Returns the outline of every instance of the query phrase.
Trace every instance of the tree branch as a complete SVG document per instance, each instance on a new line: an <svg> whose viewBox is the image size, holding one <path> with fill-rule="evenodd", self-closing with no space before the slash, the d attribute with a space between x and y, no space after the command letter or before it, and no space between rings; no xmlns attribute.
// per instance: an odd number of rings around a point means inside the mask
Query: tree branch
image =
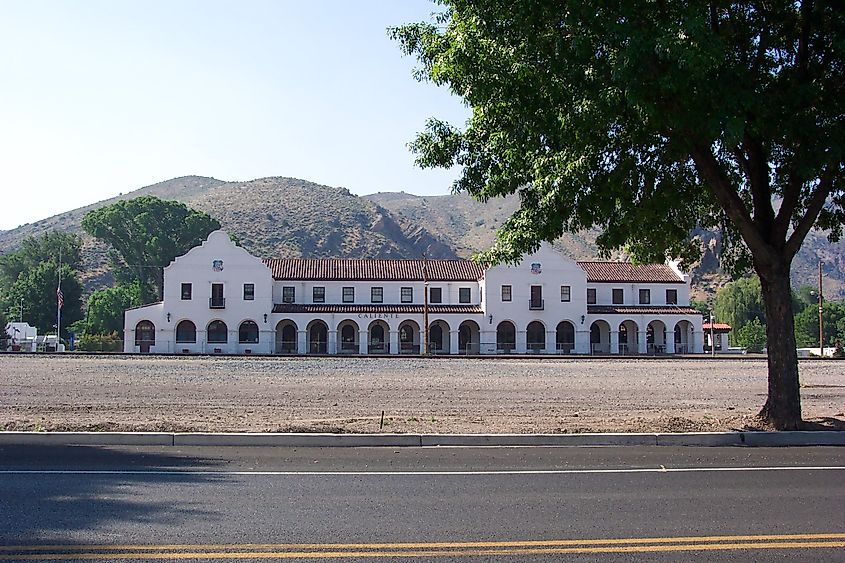
<svg viewBox="0 0 845 563"><path fill-rule="evenodd" d="M811 29L811 18L813 10L813 0L805 0L801 3L800 12L800 28L796 61L796 66L799 80L803 80L806 76L808 71L809 57L809 38Z"/></svg>
<svg viewBox="0 0 845 563"><path fill-rule="evenodd" d="M792 234L786 242L785 251L787 257L790 261L800 248L806 236L813 226L819 214L823 208L831 191L833 183L833 175L829 169L823 173L815 190L811 195L803 218L799 222Z"/></svg>
<svg viewBox="0 0 845 563"><path fill-rule="evenodd" d="M793 171L784 190L781 205L774 223L772 236L780 240L785 240L791 221L792 216L798 204L803 182L794 171Z"/></svg>
<svg viewBox="0 0 845 563"><path fill-rule="evenodd" d="M761 235L744 203L721 168L718 162L710 150L695 143L690 153L700 175L712 192L729 218L737 228L754 255L765 259L769 261L773 259L771 247Z"/></svg>
<svg viewBox="0 0 845 563"><path fill-rule="evenodd" d="M748 156L748 171L754 209L754 221L770 243L777 242L771 240L771 231L775 217L771 200L772 196L768 168L768 159L761 143L746 132L743 141L743 145Z"/></svg>

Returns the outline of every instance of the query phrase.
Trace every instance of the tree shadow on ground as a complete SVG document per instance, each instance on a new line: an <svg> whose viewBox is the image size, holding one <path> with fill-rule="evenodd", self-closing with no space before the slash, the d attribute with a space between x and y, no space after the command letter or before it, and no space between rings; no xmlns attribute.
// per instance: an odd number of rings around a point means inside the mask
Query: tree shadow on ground
<svg viewBox="0 0 845 563"><path fill-rule="evenodd" d="M183 488L212 482L223 483L228 479L222 475L187 473L196 469L212 471L221 461L195 457L175 452L171 454L144 448L116 448L85 446L22 446L0 446L0 545L91 543L91 538L95 537L108 543L122 543L140 535L134 535L152 526L178 529L187 522L194 520L212 521L220 516L191 500L171 494L174 487ZM162 492L160 496L146 494L152 488Z"/></svg>

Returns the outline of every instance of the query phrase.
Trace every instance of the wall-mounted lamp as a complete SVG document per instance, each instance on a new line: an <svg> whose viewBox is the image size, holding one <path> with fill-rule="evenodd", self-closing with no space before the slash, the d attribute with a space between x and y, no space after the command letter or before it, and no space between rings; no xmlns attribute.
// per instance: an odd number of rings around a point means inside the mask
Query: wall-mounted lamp
<svg viewBox="0 0 845 563"><path fill-rule="evenodd" d="M167 322L169 323L171 320L171 314L169 311L166 315Z"/></svg>
<svg viewBox="0 0 845 563"><path fill-rule="evenodd" d="M491 313L488 317L488 323L491 324L492 324L493 320L493 316Z"/></svg>
<svg viewBox="0 0 845 563"><path fill-rule="evenodd" d="M583 325L585 321L585 316L583 315L581 315L581 324Z"/></svg>
<svg viewBox="0 0 845 563"><path fill-rule="evenodd" d="M263 316L264 320L265 325L267 323L268 315L266 312Z"/></svg>

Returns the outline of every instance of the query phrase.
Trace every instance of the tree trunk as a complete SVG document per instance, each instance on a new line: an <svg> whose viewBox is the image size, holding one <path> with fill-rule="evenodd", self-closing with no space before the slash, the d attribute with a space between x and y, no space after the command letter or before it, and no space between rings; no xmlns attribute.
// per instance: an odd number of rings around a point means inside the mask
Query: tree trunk
<svg viewBox="0 0 845 563"><path fill-rule="evenodd" d="M798 367L789 273L789 264L782 264L772 268L757 268L761 283L762 297L766 313L768 372L768 398L760 413L761 417L768 421L779 430L797 430L801 422L801 410Z"/></svg>

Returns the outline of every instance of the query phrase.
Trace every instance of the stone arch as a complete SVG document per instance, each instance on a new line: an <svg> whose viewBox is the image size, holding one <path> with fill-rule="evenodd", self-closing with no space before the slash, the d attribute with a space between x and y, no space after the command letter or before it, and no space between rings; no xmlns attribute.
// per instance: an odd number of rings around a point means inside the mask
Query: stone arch
<svg viewBox="0 0 845 563"><path fill-rule="evenodd" d="M574 352L575 346L575 326L569 321L561 321L556 328L556 352L562 354L570 354Z"/></svg>
<svg viewBox="0 0 845 563"><path fill-rule="evenodd" d="M359 352L360 346L359 326L356 322L350 319L345 319L339 323L337 328L338 348L338 353L345 354L354 354Z"/></svg>
<svg viewBox="0 0 845 563"><path fill-rule="evenodd" d="M141 353L149 353L152 346L155 346L155 326L153 322L148 320L141 320L136 324L135 331L135 346L139 347Z"/></svg>
<svg viewBox="0 0 845 563"><path fill-rule="evenodd" d="M458 344L458 353L465 354L478 354L480 351L480 327L474 320L465 320L459 325Z"/></svg>
<svg viewBox="0 0 845 563"><path fill-rule="evenodd" d="M434 354L449 354L451 342L450 339L450 327L446 321L438 319L429 324L428 347L428 352Z"/></svg>
<svg viewBox="0 0 845 563"><path fill-rule="evenodd" d="M628 319L620 323L618 330L619 352L621 354L636 354L639 350L638 346L639 332L639 327L635 321Z"/></svg>
<svg viewBox="0 0 845 563"><path fill-rule="evenodd" d="M275 330L275 349L276 353L285 354L295 354L298 350L298 328L296 323L290 319L283 319L277 323Z"/></svg>
<svg viewBox="0 0 845 563"><path fill-rule="evenodd" d="M510 321L506 320L501 322L497 325L496 336L496 348L499 353L510 353L514 351L516 346L516 332L515 325Z"/></svg>
<svg viewBox="0 0 845 563"><path fill-rule="evenodd" d="M373 354L387 354L390 350L389 336L390 332L389 325L384 321L379 319L371 322L368 328L368 353Z"/></svg>
<svg viewBox="0 0 845 563"><path fill-rule="evenodd" d="M526 330L527 348L528 352L535 353L542 353L545 351L546 343L546 330L544 325L541 321L535 320L528 323Z"/></svg>
<svg viewBox="0 0 845 563"><path fill-rule="evenodd" d="M675 350L677 354L683 354L692 353L692 346L693 342L692 337L693 325L687 320L684 319L677 322L674 328Z"/></svg>
<svg viewBox="0 0 845 563"><path fill-rule="evenodd" d="M596 354L610 354L610 326L608 322L604 320L595 320L590 327L590 343L591 353Z"/></svg>
<svg viewBox="0 0 845 563"><path fill-rule="evenodd" d="M399 352L405 354L416 354L420 353L420 327L414 320L405 320L399 324Z"/></svg>
<svg viewBox="0 0 845 563"><path fill-rule="evenodd" d="M309 354L326 354L328 350L328 327L326 323L319 319L315 319L308 324L306 329Z"/></svg>
<svg viewBox="0 0 845 563"><path fill-rule="evenodd" d="M653 320L647 324L646 336L647 348L648 353L657 354L666 352L666 326L664 322L660 320Z"/></svg>

